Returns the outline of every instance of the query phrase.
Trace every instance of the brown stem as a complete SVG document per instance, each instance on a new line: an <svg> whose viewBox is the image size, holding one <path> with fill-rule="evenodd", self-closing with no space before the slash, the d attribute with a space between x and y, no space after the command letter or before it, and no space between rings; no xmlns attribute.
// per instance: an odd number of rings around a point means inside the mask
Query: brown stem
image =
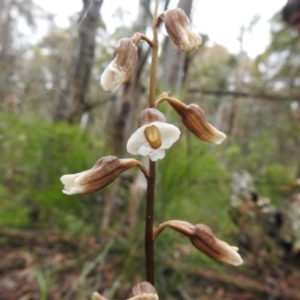
<svg viewBox="0 0 300 300"><path fill-rule="evenodd" d="M154 204L155 188L155 162L149 160L149 177L147 181L147 194L146 215L145 238L145 245L146 267L146 275L147 281L154 285L154 243L152 239L153 233ZM155 24L158 14L159 0L155 0L155 5L154 17L153 26L153 40L151 65L150 78L149 103L150 109L155 107L156 81L156 77L158 58L158 32L157 28Z"/></svg>
<svg viewBox="0 0 300 300"><path fill-rule="evenodd" d="M139 161L135 159L131 158L127 158L125 159L120 159L121 164L122 172L125 171L130 168L134 166L136 166L141 170L147 180L149 178L149 174L145 166Z"/></svg>
<svg viewBox="0 0 300 300"><path fill-rule="evenodd" d="M153 45L153 42L145 35L139 32L135 32L133 39L135 43L135 38L137 43L138 42L141 40L143 40L147 42L152 49Z"/></svg>
<svg viewBox="0 0 300 300"><path fill-rule="evenodd" d="M149 160L149 172L150 176L147 182L147 198L146 217L145 240L146 267L146 275L147 281L154 285L154 243L152 239L153 233L153 228L154 206L155 184L155 162Z"/></svg>
<svg viewBox="0 0 300 300"><path fill-rule="evenodd" d="M157 108L160 104L161 102L166 101L181 115L187 110L187 105L175 98L170 97L166 96L167 94L168 93L163 93L163 94L159 96L159 97L155 102L155 107Z"/></svg>
<svg viewBox="0 0 300 300"><path fill-rule="evenodd" d="M153 26L153 40L151 66L150 77L150 81L149 102L149 107L154 109L155 105L156 83L157 64L158 62L158 30L155 24L158 14L158 9L159 1L157 0L155 2L155 8Z"/></svg>
<svg viewBox="0 0 300 300"><path fill-rule="evenodd" d="M148 172L145 167L141 162L137 161L137 165L136 165L142 172L147 179L149 178L149 176Z"/></svg>
<svg viewBox="0 0 300 300"><path fill-rule="evenodd" d="M193 235L194 231L194 225L188 222L179 220L169 220L159 225L153 233L153 241L155 241L157 237L161 234L164 229L168 227L185 235L190 237L191 236Z"/></svg>

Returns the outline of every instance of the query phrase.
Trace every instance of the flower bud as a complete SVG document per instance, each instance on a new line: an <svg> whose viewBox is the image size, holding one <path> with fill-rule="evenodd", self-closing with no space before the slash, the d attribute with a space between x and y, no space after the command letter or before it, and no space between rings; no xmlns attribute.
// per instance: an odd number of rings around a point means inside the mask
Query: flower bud
<svg viewBox="0 0 300 300"><path fill-rule="evenodd" d="M232 265L237 266L243 263L242 259L238 253L238 247L232 246L225 242L215 237L211 229L207 226L203 224L195 224L194 235L190 239L193 245L198 249L210 257L216 260L225 262Z"/></svg>
<svg viewBox="0 0 300 300"><path fill-rule="evenodd" d="M136 66L138 58L138 52L136 44L129 38L124 38L119 41L115 50L113 54L114 59L103 72L100 80L102 88L107 91L111 91L115 92L122 84L128 82Z"/></svg>
<svg viewBox="0 0 300 300"><path fill-rule="evenodd" d="M115 180L121 173L130 168L134 166L138 166L144 173L147 177L147 172L139 161L132 159L119 159L114 156L109 156L101 158L97 161L91 169L75 174L63 175L60 180L64 184L64 188L63 193L70 195L73 194L86 194L93 193L105 187Z"/></svg>
<svg viewBox="0 0 300 300"><path fill-rule="evenodd" d="M199 138L205 141L210 142L217 144L221 144L226 137L226 135L207 122L205 118L202 109L198 105L194 104L189 104L191 105L187 105L187 108L185 112L182 116L182 120L185 126L193 133Z"/></svg>
<svg viewBox="0 0 300 300"><path fill-rule="evenodd" d="M145 282L138 283L137 285L132 288L131 296L132 297L127 300L157 300L159 299L157 293L157 292L153 285L152 285L148 282L145 281Z"/></svg>
<svg viewBox="0 0 300 300"><path fill-rule="evenodd" d="M216 260L220 261L225 262L232 265L237 266L243 263L242 259L238 253L238 248L230 245L214 236L212 230L207 226L203 224L198 224L194 225L188 222L177 220L173 220L160 224L153 234L153 240L155 240L160 233L167 227L179 232L190 238L191 242L196 248L210 257Z"/></svg>
<svg viewBox="0 0 300 300"><path fill-rule="evenodd" d="M168 97L163 97L160 99L158 99L156 105L165 100L167 101L182 118L183 124L196 136L200 139L204 141L213 143L217 144L221 144L226 137L224 133L216 129L216 128L206 121L204 114L202 110L199 106L195 104L191 104L187 105L178 100L174 98Z"/></svg>
<svg viewBox="0 0 300 300"><path fill-rule="evenodd" d="M140 127L144 125L147 125L154 122L166 122L166 119L163 113L162 113L158 110L154 108L148 108L144 110L143 110L138 120L138 127Z"/></svg>
<svg viewBox="0 0 300 300"><path fill-rule="evenodd" d="M188 52L196 49L202 42L202 38L190 28L190 22L188 18L183 10L179 8L175 8L162 13L159 17L164 21L166 30L174 43L183 51Z"/></svg>

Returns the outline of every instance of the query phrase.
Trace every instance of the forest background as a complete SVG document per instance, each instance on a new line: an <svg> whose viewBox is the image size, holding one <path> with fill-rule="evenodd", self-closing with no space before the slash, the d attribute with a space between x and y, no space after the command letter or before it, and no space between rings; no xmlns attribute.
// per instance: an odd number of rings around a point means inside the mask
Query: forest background
<svg viewBox="0 0 300 300"><path fill-rule="evenodd" d="M117 27L113 33L108 33L100 12L104 1L84 0L82 11L70 17L70 26L64 29L57 26L52 16L31 0L2 0L0 6L0 253L0 299L88 299L94 290L99 290L109 298L123 299L134 283L144 279L143 227L142 216L145 208L144 195L145 184L137 171L127 172L111 186L95 194L70 196L62 194L61 175L75 173L88 169L101 157L112 154L121 157L128 157L125 151L126 141L136 125L138 114L146 105L149 64L149 51L145 44L140 47L138 66L130 82L115 94L102 91L99 82L100 75L111 59L114 47L120 38L132 36L135 31L148 32L151 25L151 0L140 0L137 17L131 26ZM217 236L233 244L239 244L244 230L230 213L230 190L232 173L238 170L245 170L251 174L259 194L268 198L276 209L281 211L290 195L293 182L300 177L300 95L300 35L282 21L280 14L275 14L271 21L271 41L263 53L254 58L248 56L242 37L254 28L258 18L241 28L239 37L240 51L236 54L230 53L224 46L210 41L208 32L200 32L204 43L192 54L179 53L165 34L160 34L162 46L158 73L159 91L170 90L172 95L188 103L196 103L204 110L208 120L228 136L221 146L200 143L180 125L180 121L170 108L163 104L162 109L167 117L181 129L182 135L176 146L166 152L166 157L158 165L156 220L157 225L167 219L181 219L209 225ZM157 278L160 299L300 299L296 284L300 278L299 256L280 247L276 236L269 237L259 226L251 229L252 238L259 243L258 248L243 244L242 251L245 261L244 265L238 268L222 265L193 250L185 239L168 231L156 244ZM19 26L37 30L41 20L48 25L50 31L36 41L26 37ZM192 1L180 0L178 4L192 18ZM115 12L121 20L126 13L122 8ZM170 1L161 1L161 7L167 9Z"/></svg>

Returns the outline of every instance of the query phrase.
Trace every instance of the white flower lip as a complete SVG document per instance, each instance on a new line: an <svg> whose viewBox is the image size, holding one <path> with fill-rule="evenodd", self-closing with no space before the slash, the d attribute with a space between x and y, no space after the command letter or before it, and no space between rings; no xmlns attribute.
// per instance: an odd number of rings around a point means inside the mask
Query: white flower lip
<svg viewBox="0 0 300 300"><path fill-rule="evenodd" d="M102 88L106 91L110 91L115 92L126 80L126 73L119 68L118 67L115 63L115 60L113 60L104 71L101 76L100 81Z"/></svg>
<svg viewBox="0 0 300 300"><path fill-rule="evenodd" d="M179 8L174 8L176 9L171 9L161 14L160 18L164 21L166 30L173 41L175 45L177 45L182 51L189 52L196 49L202 43L202 39L200 35L199 35L190 28L190 21L183 10Z"/></svg>
<svg viewBox="0 0 300 300"><path fill-rule="evenodd" d="M101 76L100 82L103 89L107 91L111 91L115 92L121 85L129 81L137 63L138 57L137 51L137 47L134 43L132 39L126 38L122 38L124 39L119 40L113 54L114 59L113 60L104 71Z"/></svg>
<svg viewBox="0 0 300 300"><path fill-rule="evenodd" d="M223 241L218 239L218 244L219 242L220 247L222 247L224 252L222 257L220 260L234 266L238 266L242 264L243 264L243 260L238 252L239 248L234 246L232 246L227 243Z"/></svg>
<svg viewBox="0 0 300 300"><path fill-rule="evenodd" d="M210 228L204 224L196 224L194 231L194 236L191 236L190 239L193 245L201 251L209 256L214 259L220 261L230 264L234 266L238 266L242 264L243 260L238 252L238 247L232 246L226 242L219 239L215 236Z"/></svg>
<svg viewBox="0 0 300 300"><path fill-rule="evenodd" d="M152 122L152 123L139 127L131 136L128 141L127 145L127 149L128 153L135 155L139 154L143 156L150 156L151 161L156 161L163 158L165 155L165 149L170 148L172 144L176 142L179 139L180 133L179 129L174 125L162 122ZM144 132L145 128L152 125L156 126L159 129L161 137L161 142L162 142L161 146L157 149L153 149L148 142L145 137Z"/></svg>
<svg viewBox="0 0 300 300"><path fill-rule="evenodd" d="M226 138L227 137L224 133L220 131L216 128L210 124L208 123L209 128L211 129L212 135L210 138L211 138L211 142L216 144L218 145L222 143Z"/></svg>
<svg viewBox="0 0 300 300"><path fill-rule="evenodd" d="M85 171L78 173L74 174L70 174L64 175L60 178L61 181L64 185L63 193L69 195L76 194L84 192L84 186L81 184L81 180L84 176L86 174L90 171L88 170L89 171Z"/></svg>
<svg viewBox="0 0 300 300"><path fill-rule="evenodd" d="M186 27L182 32L179 48L183 51L185 52L189 52L198 48L198 46L202 43L202 39L200 35L199 35L190 28L188 27Z"/></svg>

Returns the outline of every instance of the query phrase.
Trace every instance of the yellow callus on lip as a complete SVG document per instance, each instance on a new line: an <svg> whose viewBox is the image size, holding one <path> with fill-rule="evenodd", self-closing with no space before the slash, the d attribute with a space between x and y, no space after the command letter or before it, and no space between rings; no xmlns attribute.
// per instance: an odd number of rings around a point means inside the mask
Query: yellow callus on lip
<svg viewBox="0 0 300 300"><path fill-rule="evenodd" d="M158 149L162 145L160 133L159 129L154 125L152 125L145 128L144 133L146 139L149 143L152 148L154 149Z"/></svg>

